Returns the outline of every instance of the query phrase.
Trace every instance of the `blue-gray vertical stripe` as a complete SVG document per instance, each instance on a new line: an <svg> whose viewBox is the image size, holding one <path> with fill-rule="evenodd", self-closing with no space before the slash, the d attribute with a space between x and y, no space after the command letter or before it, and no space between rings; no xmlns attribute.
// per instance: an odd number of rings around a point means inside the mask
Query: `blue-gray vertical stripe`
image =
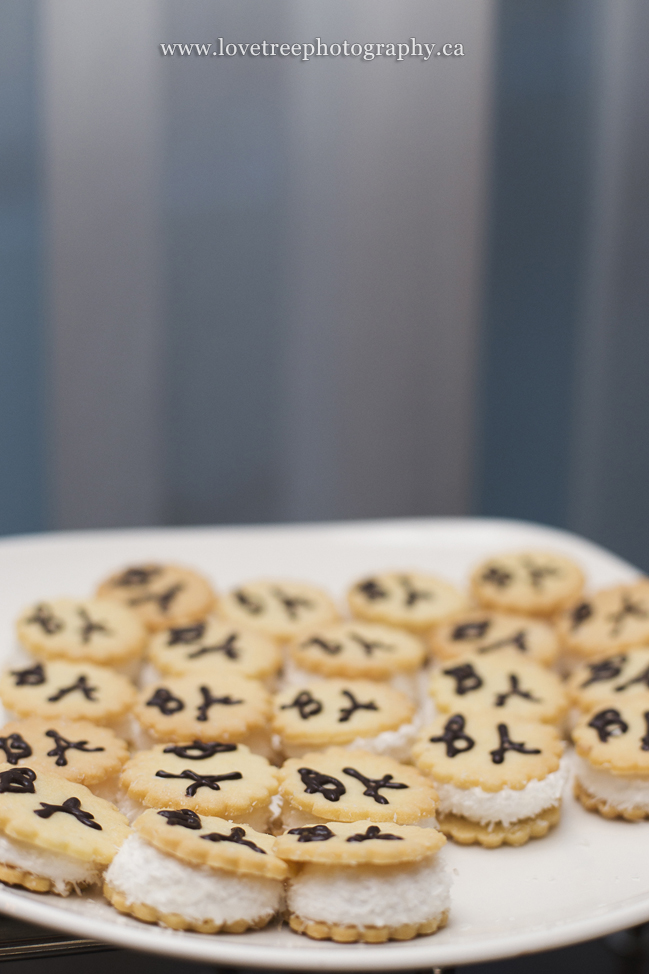
<svg viewBox="0 0 649 974"><path fill-rule="evenodd" d="M37 5L35 0L4 0L0 13L0 534L33 531L46 527L44 469L45 465L43 435L44 374L42 353L41 262L41 194L39 164Z"/></svg>

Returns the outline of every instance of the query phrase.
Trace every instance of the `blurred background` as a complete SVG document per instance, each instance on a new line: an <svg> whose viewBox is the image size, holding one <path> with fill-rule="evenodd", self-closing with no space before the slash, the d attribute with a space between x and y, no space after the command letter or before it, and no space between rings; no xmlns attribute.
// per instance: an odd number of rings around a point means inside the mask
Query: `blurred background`
<svg viewBox="0 0 649 974"><path fill-rule="evenodd" d="M2 0L0 22L0 533L100 527L477 514L531 519L581 532L649 570L648 490L649 360L649 5L637 0L257 0ZM393 60L162 57L159 43L282 41L404 41L462 42L465 57Z"/></svg>

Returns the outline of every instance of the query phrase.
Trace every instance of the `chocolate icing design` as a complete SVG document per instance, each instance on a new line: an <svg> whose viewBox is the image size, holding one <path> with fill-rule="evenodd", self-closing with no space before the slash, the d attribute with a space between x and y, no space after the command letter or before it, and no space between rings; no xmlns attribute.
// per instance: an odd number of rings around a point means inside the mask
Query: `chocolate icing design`
<svg viewBox="0 0 649 974"><path fill-rule="evenodd" d="M238 633L232 631L223 642L210 646L203 646L188 654L188 659L196 659L209 654L221 652L227 658L233 661L239 659L241 650L236 646L236 642L239 637Z"/></svg>
<svg viewBox="0 0 649 974"><path fill-rule="evenodd" d="M15 677L15 686L36 686L41 685L46 682L46 679L43 666L39 663L32 667L23 670L15 671L10 671L10 674Z"/></svg>
<svg viewBox="0 0 649 974"><path fill-rule="evenodd" d="M471 641L483 638L489 629L491 624L490 620L486 620L474 621L456 625L451 635L452 641Z"/></svg>
<svg viewBox="0 0 649 974"><path fill-rule="evenodd" d="M209 718L209 711L212 706L217 705L223 705L230 706L244 704L243 700L234 699L228 695L219 697L212 695L208 686L201 685L199 689L203 700L202 704L198 705L196 721L206 722Z"/></svg>
<svg viewBox="0 0 649 974"><path fill-rule="evenodd" d="M302 643L300 649L307 649L311 646L315 646L330 656L337 655L342 651L343 645L339 643L327 642L323 637L313 637Z"/></svg>
<svg viewBox="0 0 649 974"><path fill-rule="evenodd" d="M314 794L319 793L327 800L331 802L338 802L342 796L346 793L345 785L338 779L332 776L327 775L310 768L302 767L297 770L304 785L306 794Z"/></svg>
<svg viewBox="0 0 649 974"><path fill-rule="evenodd" d="M19 760L26 758L32 755L32 748L19 733L13 733L5 737L0 737L0 750L4 751L6 762L12 765L16 765Z"/></svg>
<svg viewBox="0 0 649 974"><path fill-rule="evenodd" d="M297 841L301 843L326 841L334 837L335 833L326 825L317 825L313 826L306 826L298 827L288 830L288 835L299 835Z"/></svg>
<svg viewBox="0 0 649 974"><path fill-rule="evenodd" d="M429 738L430 743L444 743L446 746L446 754L448 758L453 758L460 754L470 751L475 745L475 740L465 733L465 719L463 715L459 714L455 714L449 718L444 727L444 732L440 735ZM466 746L458 747L459 742Z"/></svg>
<svg viewBox="0 0 649 974"><path fill-rule="evenodd" d="M395 647L378 640L368 640L357 633L353 632L349 634L349 638L362 648L366 656L371 657L375 649L376 650L383 650L387 652L393 652Z"/></svg>
<svg viewBox="0 0 649 974"><path fill-rule="evenodd" d="M573 609L570 614L571 624L571 631L575 631L578 628L593 615L593 611L592 604L586 601L582 602Z"/></svg>
<svg viewBox="0 0 649 974"><path fill-rule="evenodd" d="M622 692L634 685L644 684L645 687L649 688L649 665L635 677L629 679L627 682L615 687L615 692Z"/></svg>
<svg viewBox="0 0 649 974"><path fill-rule="evenodd" d="M27 793L34 794L35 790L33 782L36 780L36 774L32 769L24 767L16 767L0 773L0 794L6 793L15 794Z"/></svg>
<svg viewBox="0 0 649 974"><path fill-rule="evenodd" d="M201 788L207 788L214 791L221 791L219 782L231 780L241 780L243 777L241 773L237 771L218 775L201 775L189 769L185 769L179 774L171 773L161 769L157 771L155 776L164 779L185 779L192 782L186 789L184 794L188 797L194 797Z"/></svg>
<svg viewBox="0 0 649 974"><path fill-rule="evenodd" d="M609 634L611 638L619 636L622 632L629 618L646 619L649 617L644 604L638 602L634 602L632 598L623 593L621 600L621 604L618 611L607 615L606 619L612 623Z"/></svg>
<svg viewBox="0 0 649 974"><path fill-rule="evenodd" d="M76 797L70 797L64 801L62 805L58 805L40 802L41 808L34 810L34 814L44 819L48 819L53 815L57 813L62 813L69 814L82 824L90 828L97 830L102 830L102 826L95 820L93 814L82 809L80 800Z"/></svg>
<svg viewBox="0 0 649 974"><path fill-rule="evenodd" d="M609 708L600 711L588 722L588 726L593 728L597 733L600 741L606 743L612 737L619 736L627 732L629 728L628 724L624 721L619 711L613 708Z"/></svg>
<svg viewBox="0 0 649 974"><path fill-rule="evenodd" d="M84 740L73 742L68 740L54 729L46 730L46 736L53 739L55 743L55 747L46 753L48 757L56 757L56 766L66 766L68 763L66 756L67 749L75 749L87 753L101 752L105 751L105 747L97 747L91 748L87 747L88 741Z"/></svg>
<svg viewBox="0 0 649 974"><path fill-rule="evenodd" d="M185 706L184 702L179 698L173 695L171 691L166 688L162 687L157 689L152 697L146 702L146 706L157 707L163 715L168 716L172 715L183 710Z"/></svg>
<svg viewBox="0 0 649 974"><path fill-rule="evenodd" d="M34 613L26 619L26 624L35 625L39 626L45 635L54 635L64 628L64 622L55 616L51 607L45 603L41 603L36 606Z"/></svg>
<svg viewBox="0 0 649 974"><path fill-rule="evenodd" d="M229 753L237 750L237 745L230 743L210 742L206 743L195 739L191 744L183 745L169 745L165 747L163 753L170 753L186 760L202 760L213 757L216 753Z"/></svg>
<svg viewBox="0 0 649 974"><path fill-rule="evenodd" d="M480 689L483 685L483 680L475 670L471 663L467 663L443 670L443 674L449 676L456 681L455 694L461 696L473 691Z"/></svg>
<svg viewBox="0 0 649 974"><path fill-rule="evenodd" d="M250 840L245 839L246 832L244 828L238 826L232 828L229 836L216 832L203 835L199 838L214 842L229 842L241 845L249 848L253 851L262 854L266 854L266 850L262 849Z"/></svg>
<svg viewBox="0 0 649 974"><path fill-rule="evenodd" d="M513 576L511 572L495 565L491 565L482 572L481 580L486 583L502 589L508 587L513 580Z"/></svg>
<svg viewBox="0 0 649 974"><path fill-rule="evenodd" d="M360 583L356 586L357 590L363 594L368 601L373 601L382 600L388 597L387 591L379 583L376 579L370 578Z"/></svg>
<svg viewBox="0 0 649 974"><path fill-rule="evenodd" d="M364 703L357 701L352 692L347 689L341 691L342 695L347 697L349 704L347 707L341 707L339 711L340 715L337 722L348 722L357 710L379 711L379 708L374 701Z"/></svg>
<svg viewBox="0 0 649 974"><path fill-rule="evenodd" d="M533 695L531 691L523 690L520 686L518 675L509 673L508 677L509 683L509 688L506 692L497 694L494 701L494 707L504 707L510 697L515 696L534 702L540 703L542 701Z"/></svg>
<svg viewBox="0 0 649 974"><path fill-rule="evenodd" d="M286 710L295 708L299 713L302 720L307 720L311 717L316 716L322 712L323 708L322 702L313 697L310 691L304 690L297 694L292 703L283 705L279 709Z"/></svg>
<svg viewBox="0 0 649 974"><path fill-rule="evenodd" d="M97 702L94 695L99 688L89 685L87 676L82 674L78 678L76 682L67 687L61 688L54 694L47 698L48 702L57 702L69 694L79 691L89 702Z"/></svg>
<svg viewBox="0 0 649 974"><path fill-rule="evenodd" d="M112 633L110 629L102 623L92 620L87 611L83 608L78 608L78 614L81 621L80 638L83 645L88 644L95 633L102 633L105 635L111 635Z"/></svg>
<svg viewBox="0 0 649 974"><path fill-rule="evenodd" d="M380 779L374 779L367 777L357 770L351 767L344 767L343 772L359 781L365 788L362 795L372 798L377 804L389 804L389 800L384 796L380 794L380 789L406 789L410 786L404 783L394 782L392 774L386 774Z"/></svg>
<svg viewBox="0 0 649 974"><path fill-rule="evenodd" d="M165 818L169 826L180 826L192 830L199 830L202 826L200 818L193 810L187 809L180 809L176 810L160 810L157 814Z"/></svg>
<svg viewBox="0 0 649 974"><path fill-rule="evenodd" d="M525 744L521 742L514 742L510 739L507 725L501 722L497 727L500 739L500 746L490 752L493 764L500 764L504 763L506 753L509 751L514 751L519 753L532 755L541 753L541 749L531 748L527 748Z"/></svg>
<svg viewBox="0 0 649 974"><path fill-rule="evenodd" d="M204 634L206 626L204 622L199 622L188 626L172 628L167 631L167 646L184 645L191 645L201 639Z"/></svg>
<svg viewBox="0 0 649 974"><path fill-rule="evenodd" d="M117 578L113 582L114 587L136 587L146 585L161 574L163 570L161 566L142 566L128 568Z"/></svg>
<svg viewBox="0 0 649 974"><path fill-rule="evenodd" d="M350 836L345 841L357 843L372 840L402 841L404 837L388 833L381 832L380 827L375 825L371 825L366 829L365 833L357 833Z"/></svg>
<svg viewBox="0 0 649 974"><path fill-rule="evenodd" d="M185 587L184 583L176 583L161 593L149 593L130 599L128 605L135 607L148 603L152 603L156 604L160 612L164 614L168 612L171 605L176 598Z"/></svg>
<svg viewBox="0 0 649 974"><path fill-rule="evenodd" d="M626 655L619 654L595 663L587 663L590 674L588 678L580 685L580 689L584 689L595 683L614 679L621 674L623 668L627 661Z"/></svg>

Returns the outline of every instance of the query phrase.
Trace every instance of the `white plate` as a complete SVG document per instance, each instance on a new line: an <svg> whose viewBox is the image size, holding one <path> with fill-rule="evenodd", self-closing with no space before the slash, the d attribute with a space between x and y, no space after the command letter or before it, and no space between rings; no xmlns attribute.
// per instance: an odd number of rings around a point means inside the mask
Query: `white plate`
<svg viewBox="0 0 649 974"><path fill-rule="evenodd" d="M560 826L545 839L517 848L487 849L447 845L447 856L455 873L449 926L437 935L408 942L379 945L342 945L312 941L279 928L239 935L206 936L163 930L120 916L98 896L57 898L0 887L0 910L21 919L130 948L173 955L189 960L264 968L319 970L389 970L466 964L562 946L649 920L649 874L645 862L649 825L606 821L567 798ZM89 593L100 578L126 562L159 559L175 560L203 569L220 589L255 575L273 575L308 579L329 587L340 597L349 582L364 572L393 567L420 567L465 585L470 566L479 559L500 549L533 546L554 549L575 557L587 570L591 588L633 579L637 570L605 551L571 534L519 522L460 519L429 519L283 527L144 530L32 536L0 541L0 660L13 652L12 622L22 604L45 597Z"/></svg>

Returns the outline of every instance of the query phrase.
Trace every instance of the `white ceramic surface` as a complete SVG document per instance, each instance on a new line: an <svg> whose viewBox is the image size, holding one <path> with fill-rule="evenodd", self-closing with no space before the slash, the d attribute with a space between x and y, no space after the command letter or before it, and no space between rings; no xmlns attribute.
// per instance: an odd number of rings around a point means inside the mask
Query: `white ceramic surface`
<svg viewBox="0 0 649 974"><path fill-rule="evenodd" d="M340 945L315 942L278 928L241 935L204 936L169 931L120 916L97 896L61 898L28 893L0 886L0 911L69 933L197 961L265 968L325 970L394 970L465 964L566 945L649 920L649 872L644 868L649 823L610 822L586 812L568 796L560 825L548 838L517 848L487 849L447 845L447 856L455 874L449 927L432 937L381 945ZM0 660L14 653L12 622L22 604L62 594L87 594L105 574L131 561L166 559L194 565L209 575L219 590L259 574L304 578L331 588L339 598L350 581L365 572L394 567L422 567L464 585L472 563L501 549L534 546L558 550L575 557L586 568L590 588L632 579L636 570L600 548L567 533L518 522L460 519L425 519L285 527L177 529L28 536L0 541Z"/></svg>

